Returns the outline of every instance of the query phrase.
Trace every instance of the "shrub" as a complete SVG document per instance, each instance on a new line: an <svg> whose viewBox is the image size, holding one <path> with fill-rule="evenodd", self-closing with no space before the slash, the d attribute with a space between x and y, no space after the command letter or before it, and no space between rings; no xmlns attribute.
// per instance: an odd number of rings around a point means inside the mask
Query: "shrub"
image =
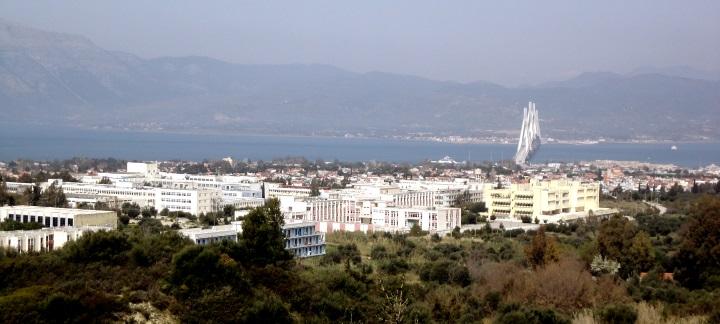
<svg viewBox="0 0 720 324"><path fill-rule="evenodd" d="M381 263L379 267L381 271L391 275L396 275L409 270L410 268L409 264L404 259L398 258L393 258L388 260Z"/></svg>
<svg viewBox="0 0 720 324"><path fill-rule="evenodd" d="M122 233L114 231L100 231L95 233L89 233L83 236L75 242L71 242L64 247L63 252L69 260L77 262L95 262L99 261L103 262L120 263L125 260L127 253L132 247L126 235Z"/></svg>
<svg viewBox="0 0 720 324"><path fill-rule="evenodd" d="M499 316L495 319L494 323L499 324L509 324L522 323L533 324L570 323L570 321L562 317L550 309L544 309L522 308L515 304L502 307L501 308Z"/></svg>
<svg viewBox="0 0 720 324"><path fill-rule="evenodd" d="M385 259L389 257L389 255L385 246L381 245L375 245L372 249L370 255L372 259L377 260Z"/></svg>
<svg viewBox="0 0 720 324"><path fill-rule="evenodd" d="M617 305L610 305L603 309L598 313L598 317L602 323L613 324L632 324L636 321L638 316L636 310L632 307L628 305L622 304Z"/></svg>

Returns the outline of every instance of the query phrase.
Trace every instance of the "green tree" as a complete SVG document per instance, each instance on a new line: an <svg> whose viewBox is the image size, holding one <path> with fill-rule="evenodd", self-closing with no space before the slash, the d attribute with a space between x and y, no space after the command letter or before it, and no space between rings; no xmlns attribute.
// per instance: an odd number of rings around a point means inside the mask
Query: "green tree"
<svg viewBox="0 0 720 324"><path fill-rule="evenodd" d="M136 218L141 214L141 210L140 206L136 203L130 203L126 202L122 204L121 209L121 213L128 216L132 219Z"/></svg>
<svg viewBox="0 0 720 324"><path fill-rule="evenodd" d="M679 249L674 259L677 278L682 284L690 288L715 288L720 287L720 197L706 195L696 200L692 205L689 211L690 217L685 225L681 230L681 241Z"/></svg>
<svg viewBox="0 0 720 324"><path fill-rule="evenodd" d="M62 189L62 188L57 187L55 183L53 183L46 189L42 193L39 200L38 205L48 207L67 207L67 199Z"/></svg>
<svg viewBox="0 0 720 324"><path fill-rule="evenodd" d="M314 197L320 195L320 190L319 192L320 185L319 181L316 178L311 181L311 187L310 185L311 191L310 196Z"/></svg>
<svg viewBox="0 0 720 324"><path fill-rule="evenodd" d="M7 186L5 182L5 181L0 180L0 207L6 205L14 205L15 203L15 197L10 194L7 190Z"/></svg>
<svg viewBox="0 0 720 324"><path fill-rule="evenodd" d="M627 262L635 271L640 272L648 271L653 267L655 260L652 242L650 237L645 231L639 231L632 240L630 245L627 249Z"/></svg>
<svg viewBox="0 0 720 324"><path fill-rule="evenodd" d="M157 210L152 206L149 206L142 208L141 213L144 219L145 218L149 218L153 217L157 215Z"/></svg>
<svg viewBox="0 0 720 324"><path fill-rule="evenodd" d="M652 248L652 244L648 235L644 231L640 231L635 225L624 217L618 215L614 215L609 219L602 222L598 228L597 239L597 251L605 258L618 261L621 265L620 272L620 277L626 277L632 274L647 270L652 266L654 255Z"/></svg>
<svg viewBox="0 0 720 324"><path fill-rule="evenodd" d="M247 249L251 263L255 265L263 265L277 263L282 263L291 260L292 256L285 248L285 241L282 228L284 221L282 213L279 206L279 200L275 199L271 199L266 202L264 206L258 207L250 211L243 220L241 240L242 245Z"/></svg>
<svg viewBox="0 0 720 324"><path fill-rule="evenodd" d="M24 200L28 205L37 206L38 206L39 203L42 195L40 186L36 184L29 188L28 188L24 191L23 196Z"/></svg>

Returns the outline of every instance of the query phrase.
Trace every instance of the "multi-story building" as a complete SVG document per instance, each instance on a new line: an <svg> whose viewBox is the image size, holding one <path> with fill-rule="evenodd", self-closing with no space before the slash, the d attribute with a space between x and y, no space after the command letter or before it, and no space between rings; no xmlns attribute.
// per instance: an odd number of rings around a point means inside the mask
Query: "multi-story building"
<svg viewBox="0 0 720 324"><path fill-rule="evenodd" d="M190 213L196 215L203 213L216 212L222 209L223 205L222 193L218 190L214 189L192 190L176 189L154 188L155 196L155 201L154 205L157 210L161 210L166 208L170 211L181 211Z"/></svg>
<svg viewBox="0 0 720 324"><path fill-rule="evenodd" d="M28 206L6 206L0 208L0 220L4 220L8 219L23 223L38 223L46 227L52 228L58 227L104 226L111 228L116 228L117 224L117 215L115 211L88 210L80 209L63 208Z"/></svg>
<svg viewBox="0 0 720 324"><path fill-rule="evenodd" d="M314 221L345 223L355 223L360 221L359 215L359 211L354 200L340 199L313 199L308 201L307 202L307 220Z"/></svg>
<svg viewBox="0 0 720 324"><path fill-rule="evenodd" d="M435 232L450 231L457 227L461 226L461 209L450 207L424 208L390 207L378 207L372 209L372 222L375 230L382 231L409 231L414 225L418 225L423 231Z"/></svg>
<svg viewBox="0 0 720 324"><path fill-rule="evenodd" d="M600 188L598 183L583 183L579 181L565 180L555 180L547 181L531 180L530 183L518 184L513 184L506 188L495 188L493 184L486 184L484 191L484 200L488 210L487 214L500 218L520 219L524 217L536 218L542 221L557 221L569 216L581 216L599 208L599 196Z"/></svg>
<svg viewBox="0 0 720 324"><path fill-rule="evenodd" d="M276 183L264 183L263 188L263 197L267 199L272 198L277 198L287 196L289 196L301 198L310 197L312 192L311 188L301 187L290 187L282 186Z"/></svg>
<svg viewBox="0 0 720 324"><path fill-rule="evenodd" d="M219 242L224 240L233 241L233 242L237 241L238 231L233 225L221 225L219 226L214 226L210 228L192 228L179 230L178 232L192 240L196 245L206 245Z"/></svg>
<svg viewBox="0 0 720 324"><path fill-rule="evenodd" d="M36 230L0 231L0 248L8 249L12 249L19 252L39 252L52 251L61 248L68 242L76 240L88 232L93 232L101 230L112 230L112 227L102 226L85 226L81 227L60 227L44 228Z"/></svg>
<svg viewBox="0 0 720 324"><path fill-rule="evenodd" d="M325 244L324 235L316 231L316 222L297 221L284 224L282 229L285 239L285 249L291 252L295 257L302 258L321 255L325 254ZM219 242L224 240L237 241L238 234L242 232L241 222L234 222L230 225L226 225L214 226L210 228L193 228L180 230L179 233L191 239L195 244L204 245Z"/></svg>
<svg viewBox="0 0 720 324"><path fill-rule="evenodd" d="M118 184L106 185L86 183L63 182L61 185L64 193L69 197L94 198L104 198L105 201L112 201L114 206L119 206L126 202L131 203L136 203L142 207L155 206L156 200L156 192L153 188L149 188L133 186L119 186Z"/></svg>
<svg viewBox="0 0 720 324"><path fill-rule="evenodd" d="M65 194L72 198L76 197L81 198L103 198L104 201L114 201L112 205L119 206L126 202L131 203L136 203L141 207L155 207L158 211L166 208L170 211L182 211L197 215L220 210L224 204L221 190L214 189L174 189L131 186L107 185L65 182L61 185Z"/></svg>
<svg viewBox="0 0 720 324"><path fill-rule="evenodd" d="M323 255L325 254L325 242L323 234L316 231L316 227L315 222L304 222L300 221L287 223L283 226L283 230L285 238L285 248L299 258Z"/></svg>
<svg viewBox="0 0 720 324"><path fill-rule="evenodd" d="M138 173L142 175L147 178L157 178L160 174L157 162L127 162L127 173Z"/></svg>
<svg viewBox="0 0 720 324"><path fill-rule="evenodd" d="M450 189L444 189L440 190L420 191L409 191L393 194L393 202L396 206L405 207L452 207L460 198L468 202L478 202L482 201L482 190Z"/></svg>

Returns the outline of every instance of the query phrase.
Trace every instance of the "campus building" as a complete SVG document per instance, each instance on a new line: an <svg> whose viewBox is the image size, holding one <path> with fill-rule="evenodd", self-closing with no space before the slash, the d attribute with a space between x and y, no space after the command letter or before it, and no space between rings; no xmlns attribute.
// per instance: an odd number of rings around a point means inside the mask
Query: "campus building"
<svg viewBox="0 0 720 324"><path fill-rule="evenodd" d="M233 242L237 241L238 232L234 226L220 225L222 226L216 226L209 228L192 228L179 230L178 232L192 240L196 245L206 245L219 242L225 240L233 241Z"/></svg>
<svg viewBox="0 0 720 324"><path fill-rule="evenodd" d="M293 222L284 223L282 230L285 237L285 249L291 252L295 257L302 258L322 255L325 254L325 244L324 235L316 230L316 223L303 221ZM195 244L202 245L210 244L226 240L233 241L237 241L238 234L242 232L241 222L234 222L229 225L224 225L214 226L210 228L195 228L179 230L179 233L191 239Z"/></svg>
<svg viewBox="0 0 720 324"><path fill-rule="evenodd" d="M117 215L115 211L88 210L80 209L63 208L28 206L6 206L0 208L0 220L12 220L23 223L35 222L49 228L62 227L101 226L112 228L117 228Z"/></svg>
<svg viewBox="0 0 720 324"><path fill-rule="evenodd" d="M531 180L530 183L513 184L506 188L495 188L495 184L486 184L484 191L484 200L488 210L487 214L498 218L513 219L520 219L524 217L536 218L541 221L555 222L570 217L584 217L591 211L599 209L599 195L600 189L598 183L586 183L570 180L555 180L547 181Z"/></svg>
<svg viewBox="0 0 720 324"><path fill-rule="evenodd" d="M293 222L284 224L283 229L285 237L285 249L289 251L298 258L302 258L323 255L325 254L325 244L324 235L316 231L316 227L315 222L304 222Z"/></svg>
<svg viewBox="0 0 720 324"><path fill-rule="evenodd" d="M52 251L61 248L68 242L76 240L88 232L93 232L101 230L112 230L112 227L104 226L84 226L82 227L62 227L44 228L36 230L0 231L0 248L11 249L20 252L41 252Z"/></svg>
<svg viewBox="0 0 720 324"><path fill-rule="evenodd" d="M456 227L461 226L461 209L449 207L425 208L389 207L378 207L372 209L372 222L375 231L409 231L414 225L418 225L423 231L438 232L452 231Z"/></svg>

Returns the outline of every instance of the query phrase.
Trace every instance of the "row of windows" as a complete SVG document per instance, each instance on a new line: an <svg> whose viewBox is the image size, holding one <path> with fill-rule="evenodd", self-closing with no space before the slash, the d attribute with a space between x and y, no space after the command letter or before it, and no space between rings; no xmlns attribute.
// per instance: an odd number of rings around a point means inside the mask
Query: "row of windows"
<svg viewBox="0 0 720 324"><path fill-rule="evenodd" d="M191 193L187 192L167 192L163 191L162 193L161 191L161 195L166 196L191 196Z"/></svg>
<svg viewBox="0 0 720 324"><path fill-rule="evenodd" d="M74 218L57 217L45 216L27 215L13 214L9 214L7 219L12 220L19 222L26 223L32 222L35 223L39 223L46 227L69 226L74 226Z"/></svg>
<svg viewBox="0 0 720 324"><path fill-rule="evenodd" d="M183 199L165 198L161 198L161 201L166 202L183 203L191 204L191 200Z"/></svg>

